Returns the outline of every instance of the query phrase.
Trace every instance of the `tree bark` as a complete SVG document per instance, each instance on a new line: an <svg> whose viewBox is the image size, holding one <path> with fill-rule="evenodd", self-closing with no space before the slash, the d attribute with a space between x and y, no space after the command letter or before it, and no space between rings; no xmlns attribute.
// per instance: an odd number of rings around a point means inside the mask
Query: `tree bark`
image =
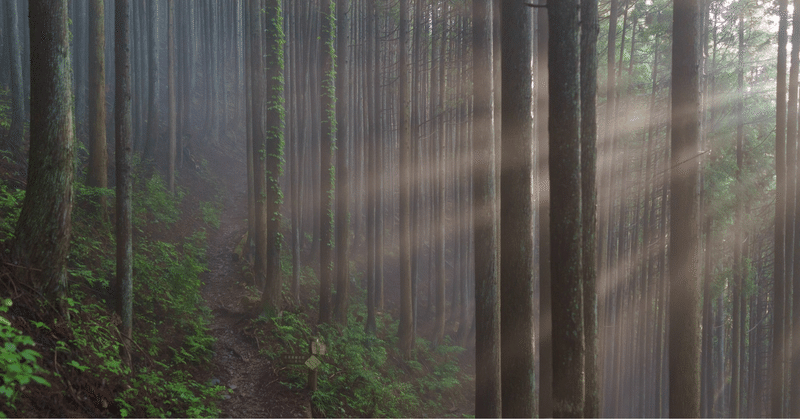
<svg viewBox="0 0 800 419"><path fill-rule="evenodd" d="M548 16L544 8L537 8L537 54L536 129L537 178L538 218L539 278L539 305L538 340L539 368L538 387L539 417L551 417L553 413L553 401L552 394L553 371L551 280L551 264L540 262L550 260L550 222L549 151L548 126L549 112L549 62L549 37Z"/></svg>
<svg viewBox="0 0 800 419"><path fill-rule="evenodd" d="M599 417L599 374L597 364L598 338L597 307L597 265L596 253L597 233L596 160L596 141L597 133L596 110L597 74L597 54L596 43L599 30L598 19L598 6L596 0L581 0L580 72L581 94L580 170L581 184L581 224L582 240L581 279L583 287L583 308L585 347L585 403L583 417Z"/></svg>
<svg viewBox="0 0 800 419"><path fill-rule="evenodd" d="M786 295L785 291L786 285L785 239L786 229L786 196L784 192L786 187L786 122L787 115L786 92L786 59L788 20L788 0L779 0L779 27L778 38L776 112L775 157L776 173L776 194L774 240L774 276L773 295L774 303L772 320L773 340L771 355L770 415L774 417L782 417L783 385L784 369L783 365L785 340L784 331L785 319L784 315Z"/></svg>
<svg viewBox="0 0 800 419"><path fill-rule="evenodd" d="M578 10L572 2L560 2L549 5L549 50L559 51L549 59L549 127L550 213L550 239L552 255L550 261L553 280L551 288L553 332L553 417L582 417L585 402L583 373L585 358L585 347L583 325L583 301L581 275L581 237L581 139L579 131L581 112L580 103L579 42ZM509 113L509 107L504 106L505 113Z"/></svg>
<svg viewBox="0 0 800 419"><path fill-rule="evenodd" d="M250 30L251 58L252 118L254 185L255 211L255 241L254 280L257 288L263 290L266 279L267 251L266 172L266 134L264 130L263 114L265 89L264 84L264 76L261 17L262 0L249 0L251 25Z"/></svg>
<svg viewBox="0 0 800 419"><path fill-rule="evenodd" d="M319 7L319 18L322 25L320 43L321 47L320 86L322 115L321 122L320 161L320 206L319 211L320 233L320 290L319 323L329 323L331 318L331 285L333 274L333 239L334 217L333 206L334 180L332 150L335 146L336 103L334 57L336 53L334 46L335 14L331 0L321 0Z"/></svg>
<svg viewBox="0 0 800 419"><path fill-rule="evenodd" d="M24 140L24 129L25 115L24 92L21 55L22 57L20 35L18 27L18 19L17 2L13 0L9 0L5 2L5 16L7 48L9 56L9 69L11 97L11 114L9 132L9 136L2 148L8 150L17 155L21 154Z"/></svg>
<svg viewBox="0 0 800 419"><path fill-rule="evenodd" d="M144 159L155 159L155 155L158 138L159 124L159 74L158 64L159 60L158 23L158 1L149 4L150 9L149 22L149 91L148 98L149 100L147 122L147 136L143 155Z"/></svg>
<svg viewBox="0 0 800 419"><path fill-rule="evenodd" d="M348 0L336 0L337 24L337 55L336 92L337 140L336 163L337 168L336 177L336 235L335 239L337 268L336 273L336 295L334 305L334 318L341 324L346 325L349 299L349 261L348 257L350 242L349 214L350 193L349 166L347 156L353 144L351 132L348 128L349 117L348 112L349 101L347 84L350 54L349 39L348 9L350 5Z"/></svg>
<svg viewBox="0 0 800 419"><path fill-rule="evenodd" d="M280 268L280 254L281 236L279 231L281 218L280 209L282 201L282 194L278 180L282 173L282 166L284 142L284 128L283 95L284 86L283 71L283 53L285 40L283 30L283 16L281 0L266 0L264 10L266 18L265 39L265 55L266 69L265 74L268 84L265 97L266 107L265 118L266 132L265 145L266 193L265 197L266 225L266 281L262 299L262 305L268 313L277 314L280 310L281 285Z"/></svg>
<svg viewBox="0 0 800 419"><path fill-rule="evenodd" d="M103 0L92 0L89 4L89 16L90 20L89 31L89 81L90 85L89 100L90 137L89 160L87 178L87 184L93 187L104 188L108 187L107 172L108 158L107 153L106 130L106 104L105 59L104 55L105 45L105 24L104 4ZM97 203L98 214L104 219L106 218L106 197L100 196ZM10 4L16 1L9 1Z"/></svg>
<svg viewBox="0 0 800 419"><path fill-rule="evenodd" d="M122 319L122 335L126 337L125 347L131 342L132 334L132 261L132 206L131 195L132 191L131 170L132 147L131 140L132 133L131 80L131 6L129 0L115 0L115 144L116 208L116 255L117 267L116 276L112 285L116 311ZM125 358L130 365L129 354Z"/></svg>
<svg viewBox="0 0 800 419"><path fill-rule="evenodd" d="M399 202L400 264L400 285L401 291L399 337L399 348L404 358L410 358L414 340L413 333L411 257L412 253L411 238L410 200L411 186L411 146L408 95L409 90L408 77L407 41L408 35L408 0L400 0L398 68L398 77L399 81L398 90L398 131L400 179Z"/></svg>
<svg viewBox="0 0 800 419"><path fill-rule="evenodd" d="M498 192L495 187L497 173L494 128L493 40L492 34L493 9L491 0L472 0L473 65L474 129L472 165L473 199L473 228L475 239L474 268L475 272L476 378L475 417L501 417L500 324L499 229L497 207Z"/></svg>
<svg viewBox="0 0 800 419"><path fill-rule="evenodd" d="M699 70L700 66L700 10L697 0L676 0L673 13L672 86L672 130L671 149L669 263L670 278L669 295L669 349L669 414L673 417L700 417L700 382L699 378L700 344L700 297L698 271L699 266L698 199L700 120Z"/></svg>
<svg viewBox="0 0 800 419"><path fill-rule="evenodd" d="M741 206L743 205L741 172L743 163L744 125L743 117L744 57L744 25L743 16L740 11L738 26L739 51L738 56L738 86L736 110L737 119L736 138L736 157L737 165L735 175L735 179L737 187L735 200L734 219L733 279L732 300L732 330L731 395L731 416L740 417L740 375L742 360L742 354L741 349L743 345L741 334L743 319L743 314L740 309L740 304L742 300L743 278L742 241L742 221Z"/></svg>
<svg viewBox="0 0 800 419"><path fill-rule="evenodd" d="M15 230L15 239L12 249L12 259L15 264L28 268L34 289L51 301L57 302L66 290L66 265L71 233L71 217L73 200L74 158L74 127L72 105L73 94L71 86L67 16L67 1L42 0L29 2L29 14L31 57L31 133L26 194Z"/></svg>
<svg viewBox="0 0 800 419"><path fill-rule="evenodd" d="M531 8L517 0L504 0L501 7L502 33L501 37L502 141L500 233L501 263L501 313L502 415L510 417L532 417L534 413L533 392L534 371L533 344L533 260L532 256L533 242L531 197L533 192L531 179L532 167L531 60L532 29L530 16Z"/></svg>
<svg viewBox="0 0 800 419"><path fill-rule="evenodd" d="M175 194L175 171L176 149L176 133L177 125L176 102L175 67L175 33L174 0L168 0L168 86L169 108L169 125L168 164L168 186L171 194Z"/></svg>

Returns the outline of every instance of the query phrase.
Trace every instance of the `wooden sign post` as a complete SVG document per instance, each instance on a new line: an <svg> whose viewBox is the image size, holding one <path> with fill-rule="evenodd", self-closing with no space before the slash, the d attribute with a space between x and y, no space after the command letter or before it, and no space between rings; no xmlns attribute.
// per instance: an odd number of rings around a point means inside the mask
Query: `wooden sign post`
<svg viewBox="0 0 800 419"><path fill-rule="evenodd" d="M291 365L298 365L303 364L309 369L308 380L308 386L311 391L316 391L317 385L317 369L322 363L319 357L325 354L327 349L325 344L320 342L319 338L314 338L309 341L309 354L307 355L294 353L290 354L283 354L281 358L284 364Z"/></svg>

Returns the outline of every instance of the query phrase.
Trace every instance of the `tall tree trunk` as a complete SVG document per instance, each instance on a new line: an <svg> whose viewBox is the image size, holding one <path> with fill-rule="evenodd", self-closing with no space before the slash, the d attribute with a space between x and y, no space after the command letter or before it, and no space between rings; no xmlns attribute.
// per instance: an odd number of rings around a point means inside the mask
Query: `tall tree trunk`
<svg viewBox="0 0 800 419"><path fill-rule="evenodd" d="M249 0L250 4L251 70L252 79L251 83L252 91L252 118L253 152L255 212L255 240L254 279L257 288L262 290L265 284L267 265L267 250L266 175L266 134L264 130L263 114L265 89L264 84L264 76L261 17L262 0Z"/></svg>
<svg viewBox="0 0 800 419"><path fill-rule="evenodd" d="M5 31L6 45L9 56L9 69L11 93L11 114L9 132L9 136L2 148L11 151L16 155L20 154L23 143L25 115L24 102L24 90L21 58L22 54L21 49L22 48L18 26L18 19L17 2L14 0L9 0L5 2Z"/></svg>
<svg viewBox="0 0 800 419"><path fill-rule="evenodd" d="M29 2L29 14L31 57L31 131L26 194L15 230L15 239L11 252L13 263L30 269L22 276L31 278L33 288L50 301L59 303L66 290L66 266L71 230L71 217L73 200L74 156L74 127L72 105L73 93L71 89L67 16L67 1L42 0Z"/></svg>
<svg viewBox="0 0 800 419"><path fill-rule="evenodd" d="M149 92L148 96L149 100L147 123L148 121L146 141L144 151L144 159L154 159L158 140L159 124L159 74L158 64L159 60L158 23L158 6L159 2L156 1L149 4L150 9L149 24Z"/></svg>
<svg viewBox="0 0 800 419"><path fill-rule="evenodd" d="M103 0L92 0L89 4L90 23L89 28L89 81L90 85L89 94L89 114L90 136L89 159L87 178L87 185L104 189L108 186L107 173L108 158L107 153L106 130L106 115L105 50L105 17ZM98 211L102 218L106 218L106 204L105 197L100 196L97 203ZM14 3L17 1L13 0L8 3Z"/></svg>
<svg viewBox="0 0 800 419"><path fill-rule="evenodd" d="M284 50L283 15L281 0L266 0L264 10L266 18L265 39L265 60L266 64L265 75L268 82L265 98L265 119L266 136L265 140L266 186L265 204L266 216L266 281L261 303L268 313L277 314L280 310L281 293L280 258L280 229L282 194L279 181L283 169L282 165L284 142L284 118L283 97L284 83L283 74Z"/></svg>
<svg viewBox="0 0 800 419"><path fill-rule="evenodd" d="M243 0L243 44L244 54L243 61L245 84L245 115L246 147L247 170L248 228L247 238L245 243L247 254L251 257L255 255L253 253L255 244L256 232L256 207L254 169L254 132L252 99L253 97L252 50L251 39L252 27L250 5L250 0ZM296 188L296 183L292 182L293 188ZM293 211L293 221L295 216Z"/></svg>
<svg viewBox="0 0 800 419"><path fill-rule="evenodd" d="M444 118L446 83L445 76L445 62L446 40L445 33L447 25L447 2L444 2L438 16L439 28L439 59L437 69L438 73L437 94L436 106L431 109L434 126L437 150L436 157L436 183L437 205L435 209L434 242L436 246L436 270L435 274L436 298L435 306L436 308L434 337L433 338L434 345L443 344L445 324L445 284L446 280L445 257L446 230L445 226L446 208L446 189L445 185L446 179L446 140ZM433 54L437 54L434 49Z"/></svg>
<svg viewBox="0 0 800 419"><path fill-rule="evenodd" d="M175 67L175 33L174 0L168 0L168 86L169 108L169 132L168 136L169 140L168 151L168 183L170 194L175 194L175 171L176 149L176 135L177 125L176 102Z"/></svg>
<svg viewBox="0 0 800 419"><path fill-rule="evenodd" d="M374 43L376 43L375 21L377 20L375 0L366 0L366 7L366 63L365 76L367 95L366 99L368 116L366 141L367 145L368 176L366 181L367 197L367 215L366 219L367 227L367 238L366 242L368 250L367 285L367 317L365 327L366 333L375 334L377 328L375 318L375 285L377 276L376 270L380 268L376 266L376 233L375 222L377 201L378 185L375 180L377 165L377 155L375 151L377 147L376 130L377 132L376 89L376 64Z"/></svg>
<svg viewBox="0 0 800 419"><path fill-rule="evenodd" d="M408 0L400 0L398 68L398 77L399 81L398 90L398 131L400 180L399 203L400 256L400 286L401 292L400 303L399 348L404 358L409 358L413 347L412 284L411 260L412 256L410 206L411 184L411 146L408 95L409 90L408 77L407 41L408 35Z"/></svg>
<svg viewBox="0 0 800 419"><path fill-rule="evenodd" d="M596 45L599 28L598 21L598 6L596 0L582 0L581 5L580 72L581 94L580 170L581 184L582 263L583 309L585 345L585 396L584 417L600 417L599 404L599 370L597 364L598 339L597 308L597 275L596 242L597 223L596 208L597 204L596 189L596 139L597 135L596 112L597 68L597 52Z"/></svg>
<svg viewBox="0 0 800 419"><path fill-rule="evenodd" d="M475 250L474 259L475 281L476 357L475 417L501 417L500 325L499 231L497 207L498 192L495 187L497 173L494 134L494 119L493 46L492 27L493 17L491 0L472 0L473 65L474 129L472 165L473 201L473 229L475 237Z"/></svg>
<svg viewBox="0 0 800 419"><path fill-rule="evenodd" d="M734 248L733 255L734 271L732 297L732 333L731 396L731 413L733 417L740 417L740 375L742 360L742 354L740 350L743 345L741 334L743 319L743 314L740 310L740 303L742 299L743 281L742 240L742 223L741 208L743 201L741 190L742 184L741 175L743 160L743 147L744 131L743 121L744 53L744 25L743 16L740 11L738 29L739 49L738 58L738 95L736 108L737 118L736 141L736 156L737 166L735 176L737 188L734 215Z"/></svg>
<svg viewBox="0 0 800 419"><path fill-rule="evenodd" d="M320 205L319 210L320 234L320 290L319 323L329 323L331 318L331 285L333 274L333 242L334 214L333 209L334 177L333 154L332 150L335 146L335 126L336 122L335 103L335 76L334 57L336 53L334 45L335 17L335 11L330 0L321 0L319 7L319 18L322 25L320 42L321 52L321 64L319 73L321 90L321 104L322 110L320 152Z"/></svg>
<svg viewBox="0 0 800 419"><path fill-rule="evenodd" d="M670 275L669 302L669 414L674 417L700 417L699 395L700 327L698 261L699 256L698 212L699 144L700 136L699 81L700 39L699 28L700 10L697 0L676 0L673 13L672 104L671 175L669 266Z"/></svg>
<svg viewBox="0 0 800 419"><path fill-rule="evenodd" d="M122 335L127 338L123 344L126 349L132 338L132 313L133 309L132 284L132 205L131 194L132 190L131 171L132 146L131 141L132 132L131 79L131 5L129 0L115 0L115 132L116 222L116 276L112 284L115 303L115 310L122 320ZM124 358L130 365L130 357L126 354Z"/></svg>
<svg viewBox="0 0 800 419"><path fill-rule="evenodd" d="M584 384L585 346L583 324L583 302L581 272L582 249L581 208L581 143L580 130L581 110L580 106L579 37L578 10L571 1L549 4L549 50L560 52L549 58L549 127L550 212L550 239L552 255L550 261L553 280L551 289L553 333L553 415L557 417L582 417L585 403ZM504 106L504 114L509 113L510 106ZM518 149L510 149L518 154ZM504 125L504 132L509 128ZM505 244L502 248L505 255ZM588 154L590 161L592 153Z"/></svg>
<svg viewBox="0 0 800 419"><path fill-rule="evenodd" d="M377 1L374 17L374 42L373 47L375 51L374 55L375 65L374 106L376 107L375 134L373 138L375 142L376 182L375 233L376 258L375 285L375 309L381 313L384 309L384 261L385 244L384 235L384 206L384 196L387 168L384 164L384 141L387 136L384 126L382 92L383 82L381 78L382 70L380 20L377 15Z"/></svg>
<svg viewBox="0 0 800 419"><path fill-rule="evenodd" d="M291 140L290 175L292 188L290 205L292 216L291 248L292 268L291 295L296 304L300 302L300 269L301 243L300 222L302 215L300 207L302 190L300 156L300 144L301 130L299 121L302 117L301 113L303 107L299 104L301 97L300 81L301 75L294 70L299 67L301 42L297 41L291 43L294 52L290 55L290 62L291 68L287 74L290 74L291 103L292 115L296 115L291 122L292 123L290 142ZM297 2L292 2L289 26L291 39L299 39L300 33L298 21L299 7Z"/></svg>
<svg viewBox="0 0 800 419"><path fill-rule="evenodd" d="M792 182L796 183L792 191L787 192L786 224L787 232L787 244L790 236L789 231L793 230L793 246L792 251L793 257L786 257L787 262L793 260L793 268L790 272L788 262L785 281L785 316L783 320L785 329L784 336L789 335L791 326L791 349L787 343L784 351L785 373L784 383L791 383L791 385L785 385L786 391L785 397L789 399L787 416L800 416L800 350L800 260L800 205L793 201L800 195L800 179L795 178L800 172L796 159L796 153L800 148L800 136L797 131L798 75L800 67L800 1L795 0L794 4L791 63L789 81L789 92L786 160L789 167L787 171L788 188L792 188ZM794 227L790 226L794 220Z"/></svg>
<svg viewBox="0 0 800 419"><path fill-rule="evenodd" d="M531 7L515 0L504 0L501 9L502 33L501 37L502 83L502 144L500 232L501 264L501 316L502 414L509 417L532 417L534 413L533 391L534 369L533 346L533 259L532 255L533 243L531 196L533 192L531 178L532 168L531 59L532 30L531 25Z"/></svg>
<svg viewBox="0 0 800 419"><path fill-rule="evenodd" d="M547 125L549 109L548 41L548 17L544 8L537 8L537 34L536 85L536 126L537 186L536 191L538 203L537 210L538 215L539 281L539 305L538 340L539 368L538 387L539 417L549 417L553 416L552 393L553 372L552 357L551 264L540 262L550 260L550 199L548 154L549 150L548 129ZM496 91L501 88L495 86Z"/></svg>
<svg viewBox="0 0 800 419"><path fill-rule="evenodd" d="M336 275L336 294L334 306L334 318L343 325L347 325L347 319L349 292L349 261L348 257L350 241L349 210L350 194L349 165L347 156L353 144L352 135L348 125L349 120L348 109L350 98L347 93L347 83L350 57L349 44L348 8L351 3L347 0L336 0L337 35L336 112L337 121L336 182L336 235L335 239L337 268Z"/></svg>
<svg viewBox="0 0 800 419"><path fill-rule="evenodd" d="M776 194L774 240L774 274L773 297L774 303L772 319L773 342L771 354L770 415L774 417L782 417L783 384L784 370L783 364L785 341L784 330L785 318L786 260L785 256L786 240L786 196L784 192L786 187L786 126L787 122L786 85L786 59L788 19L788 0L779 0L779 24L778 41L776 101L776 124L775 147Z"/></svg>

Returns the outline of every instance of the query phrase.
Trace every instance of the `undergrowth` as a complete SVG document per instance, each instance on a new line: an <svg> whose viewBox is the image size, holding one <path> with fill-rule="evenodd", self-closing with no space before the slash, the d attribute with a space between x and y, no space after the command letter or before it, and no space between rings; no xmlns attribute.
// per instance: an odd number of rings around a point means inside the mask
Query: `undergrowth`
<svg viewBox="0 0 800 419"><path fill-rule="evenodd" d="M108 202L113 203L113 191L87 187L76 181L69 263L69 291L65 300L69 318L68 327L54 315L52 321L36 320L34 315L13 317L16 327L3 314L15 301L0 298L0 338L4 343L0 350L0 405L10 407L0 412L12 416L24 415L37 402L15 403L32 394L30 390L36 385L61 387L72 407L62 411L84 415L152 417L184 417L217 416L220 412L216 404L226 390L222 387L198 382L191 373L211 361L213 339L207 331L211 313L201 304L199 275L206 270L207 228L218 228L221 209L219 197L213 203L187 202L185 190L179 189L173 197L158 174L145 175L138 167L134 179L134 337L129 346L133 359L131 367L123 364L119 317L111 311L110 281L115 277L115 238L112 224L95 210L96 197L105 195ZM0 178L0 245L10 241L25 191L11 190ZM44 343L41 348L34 349L35 341Z"/></svg>
<svg viewBox="0 0 800 419"><path fill-rule="evenodd" d="M305 305L283 312L281 316L270 319L263 316L254 320L263 354L279 362L283 354L309 354L309 341L318 338L327 346L325 355L317 355L323 362L318 368L317 390L312 394L312 402L319 415L338 417L346 416L391 417L420 417L426 414L444 416L462 395L464 386L471 385L472 378L459 369L457 355L464 349L449 342L434 348L426 339L418 338L411 359L403 360L397 349L397 322L387 313L379 314L377 321L379 329L376 336L364 332L363 320L367 313L363 303L351 303L347 327L324 325L320 326L318 335L314 335L311 316L314 298L312 294ZM298 390L308 386L308 370L305 365L286 365L283 384L292 389ZM356 295L352 301L364 301Z"/></svg>

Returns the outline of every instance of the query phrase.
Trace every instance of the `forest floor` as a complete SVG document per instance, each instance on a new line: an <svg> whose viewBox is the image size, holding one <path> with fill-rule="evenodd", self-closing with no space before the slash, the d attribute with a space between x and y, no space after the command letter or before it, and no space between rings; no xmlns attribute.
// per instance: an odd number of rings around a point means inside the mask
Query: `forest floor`
<svg viewBox="0 0 800 419"><path fill-rule="evenodd" d="M224 194L220 228L210 234L208 248L208 271L200 277L203 281L202 295L213 316L209 327L211 336L215 338L212 365L199 377L201 381L225 386L233 391L219 403L220 417L316 417L324 414L311 407L311 391L303 388L290 389L285 383L291 382L286 366L278 359L272 359L264 352L265 345L275 345L269 334L257 334L264 325L255 325L256 315L245 304L257 294L252 285L251 267L235 252L247 230L246 164L240 153L208 147L201 152L208 161L209 170L219 182L219 188ZM474 385L464 385L459 395L451 398L437 409L425 412L436 416L451 416L474 415ZM385 294L386 312L396 319L399 314L399 288L396 276L398 262L395 251L384 260L387 274ZM470 348L457 355L457 363L464 374L474 377L474 349ZM418 327L419 336L431 336L433 332L433 316L423 316ZM305 283L300 290L303 295L313 293ZM356 254L356 270L363 269L363 262ZM308 310L289 304L288 310ZM348 416L360 413L348 410L340 413ZM309 318L316 319L316 311L311 307ZM425 398L441 397L435 393Z"/></svg>
<svg viewBox="0 0 800 419"><path fill-rule="evenodd" d="M246 163L232 158L231 153L213 152L214 156L209 158L209 168L219 179L225 192L220 228L210 236L208 251L208 272L203 275L202 295L213 315L209 333L217 340L214 344L214 355L207 379L231 389L232 393L219 403L222 417L311 417L310 394L304 391L293 391L281 384L276 362L259 353L258 342L245 331L253 317L241 303L253 293L246 287L247 278L233 250L247 230Z"/></svg>

